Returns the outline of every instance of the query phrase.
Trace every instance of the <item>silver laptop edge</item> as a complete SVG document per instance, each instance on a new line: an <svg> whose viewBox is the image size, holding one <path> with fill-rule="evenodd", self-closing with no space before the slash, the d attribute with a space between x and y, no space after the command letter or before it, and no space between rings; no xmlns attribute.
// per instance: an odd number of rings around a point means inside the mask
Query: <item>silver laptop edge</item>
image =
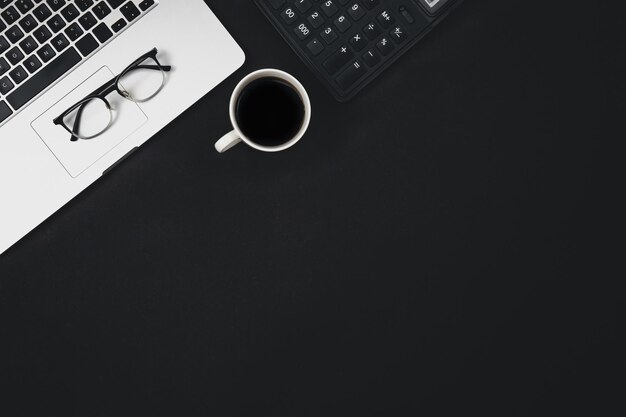
<svg viewBox="0 0 626 417"><path fill-rule="evenodd" d="M235 71L244 63L245 57L242 50L202 0L159 0L155 7L91 57L69 72L0 127L0 254L90 185L127 153L142 144ZM67 143L59 143L57 136L44 138L49 117L55 111L55 105L59 105L82 85L86 86L109 73L117 74L136 58L155 47L159 49L159 61L173 67L164 88L156 98L139 105L136 127L116 139L115 145L99 154L86 155L84 162L75 152L66 159L55 149L56 145L68 148Z"/></svg>

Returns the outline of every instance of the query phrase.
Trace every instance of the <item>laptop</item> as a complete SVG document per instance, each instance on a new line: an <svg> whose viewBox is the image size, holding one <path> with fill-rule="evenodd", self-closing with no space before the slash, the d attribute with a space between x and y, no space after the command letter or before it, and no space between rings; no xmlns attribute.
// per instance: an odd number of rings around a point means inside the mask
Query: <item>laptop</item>
<svg viewBox="0 0 626 417"><path fill-rule="evenodd" d="M0 0L0 254L7 249L113 167L241 66L245 58L243 52L209 8L202 0ZM65 124L68 111L108 83L111 87L102 103L110 110L107 129L90 139L86 136L77 138ZM163 85L150 100L135 100L119 76L140 57L149 54L160 64L142 66L163 77ZM138 82L147 82L148 76Z"/></svg>

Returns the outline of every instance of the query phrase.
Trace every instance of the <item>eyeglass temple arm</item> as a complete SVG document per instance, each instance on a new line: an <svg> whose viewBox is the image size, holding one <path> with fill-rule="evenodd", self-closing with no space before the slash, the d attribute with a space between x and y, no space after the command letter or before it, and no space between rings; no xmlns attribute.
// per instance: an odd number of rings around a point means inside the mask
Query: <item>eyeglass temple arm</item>
<svg viewBox="0 0 626 417"><path fill-rule="evenodd" d="M172 70L172 66L167 65L163 65L159 66L160 65L139 65L133 68L134 69L143 69L158 70L162 70L168 72Z"/></svg>

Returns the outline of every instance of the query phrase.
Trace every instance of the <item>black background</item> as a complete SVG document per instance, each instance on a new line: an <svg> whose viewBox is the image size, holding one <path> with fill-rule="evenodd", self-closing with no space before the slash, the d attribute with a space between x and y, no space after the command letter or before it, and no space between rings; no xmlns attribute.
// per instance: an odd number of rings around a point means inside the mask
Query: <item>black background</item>
<svg viewBox="0 0 626 417"><path fill-rule="evenodd" d="M249 0L210 0L209 4L248 54L245 66L175 121L126 161L0 257L0 414L8 416L218 415L291 416L610 415L622 415L624 349L616 340L623 331L621 274L608 265L624 251L606 243L615 232L613 196L623 191L609 182L616 177L613 146L625 138L620 125L624 107L624 25L615 2L469 0L366 90L348 104L335 103ZM234 85L249 71L274 66L296 75L309 90L315 112L309 132L295 148L280 154L262 154L241 146L218 156L212 143L228 130L227 102Z"/></svg>

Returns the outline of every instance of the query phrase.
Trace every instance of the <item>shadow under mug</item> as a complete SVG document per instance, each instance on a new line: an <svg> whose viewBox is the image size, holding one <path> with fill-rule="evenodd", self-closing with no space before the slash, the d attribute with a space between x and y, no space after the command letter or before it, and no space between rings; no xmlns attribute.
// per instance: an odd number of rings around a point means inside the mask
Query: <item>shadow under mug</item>
<svg viewBox="0 0 626 417"><path fill-rule="evenodd" d="M276 152L285 150L293 146L302 138L309 126L311 117L311 105L309 97L306 91L300 82L294 77L286 72L275 69L262 69L251 73L241 80L231 95L229 111L233 130L216 142L215 147L218 152L222 153L242 142L255 149L266 152ZM277 78L282 80L289 84L299 95L304 107L304 118L300 129L291 139L277 146L265 146L257 143L244 135L239 126L236 116L236 107L240 95L251 82L264 78Z"/></svg>

